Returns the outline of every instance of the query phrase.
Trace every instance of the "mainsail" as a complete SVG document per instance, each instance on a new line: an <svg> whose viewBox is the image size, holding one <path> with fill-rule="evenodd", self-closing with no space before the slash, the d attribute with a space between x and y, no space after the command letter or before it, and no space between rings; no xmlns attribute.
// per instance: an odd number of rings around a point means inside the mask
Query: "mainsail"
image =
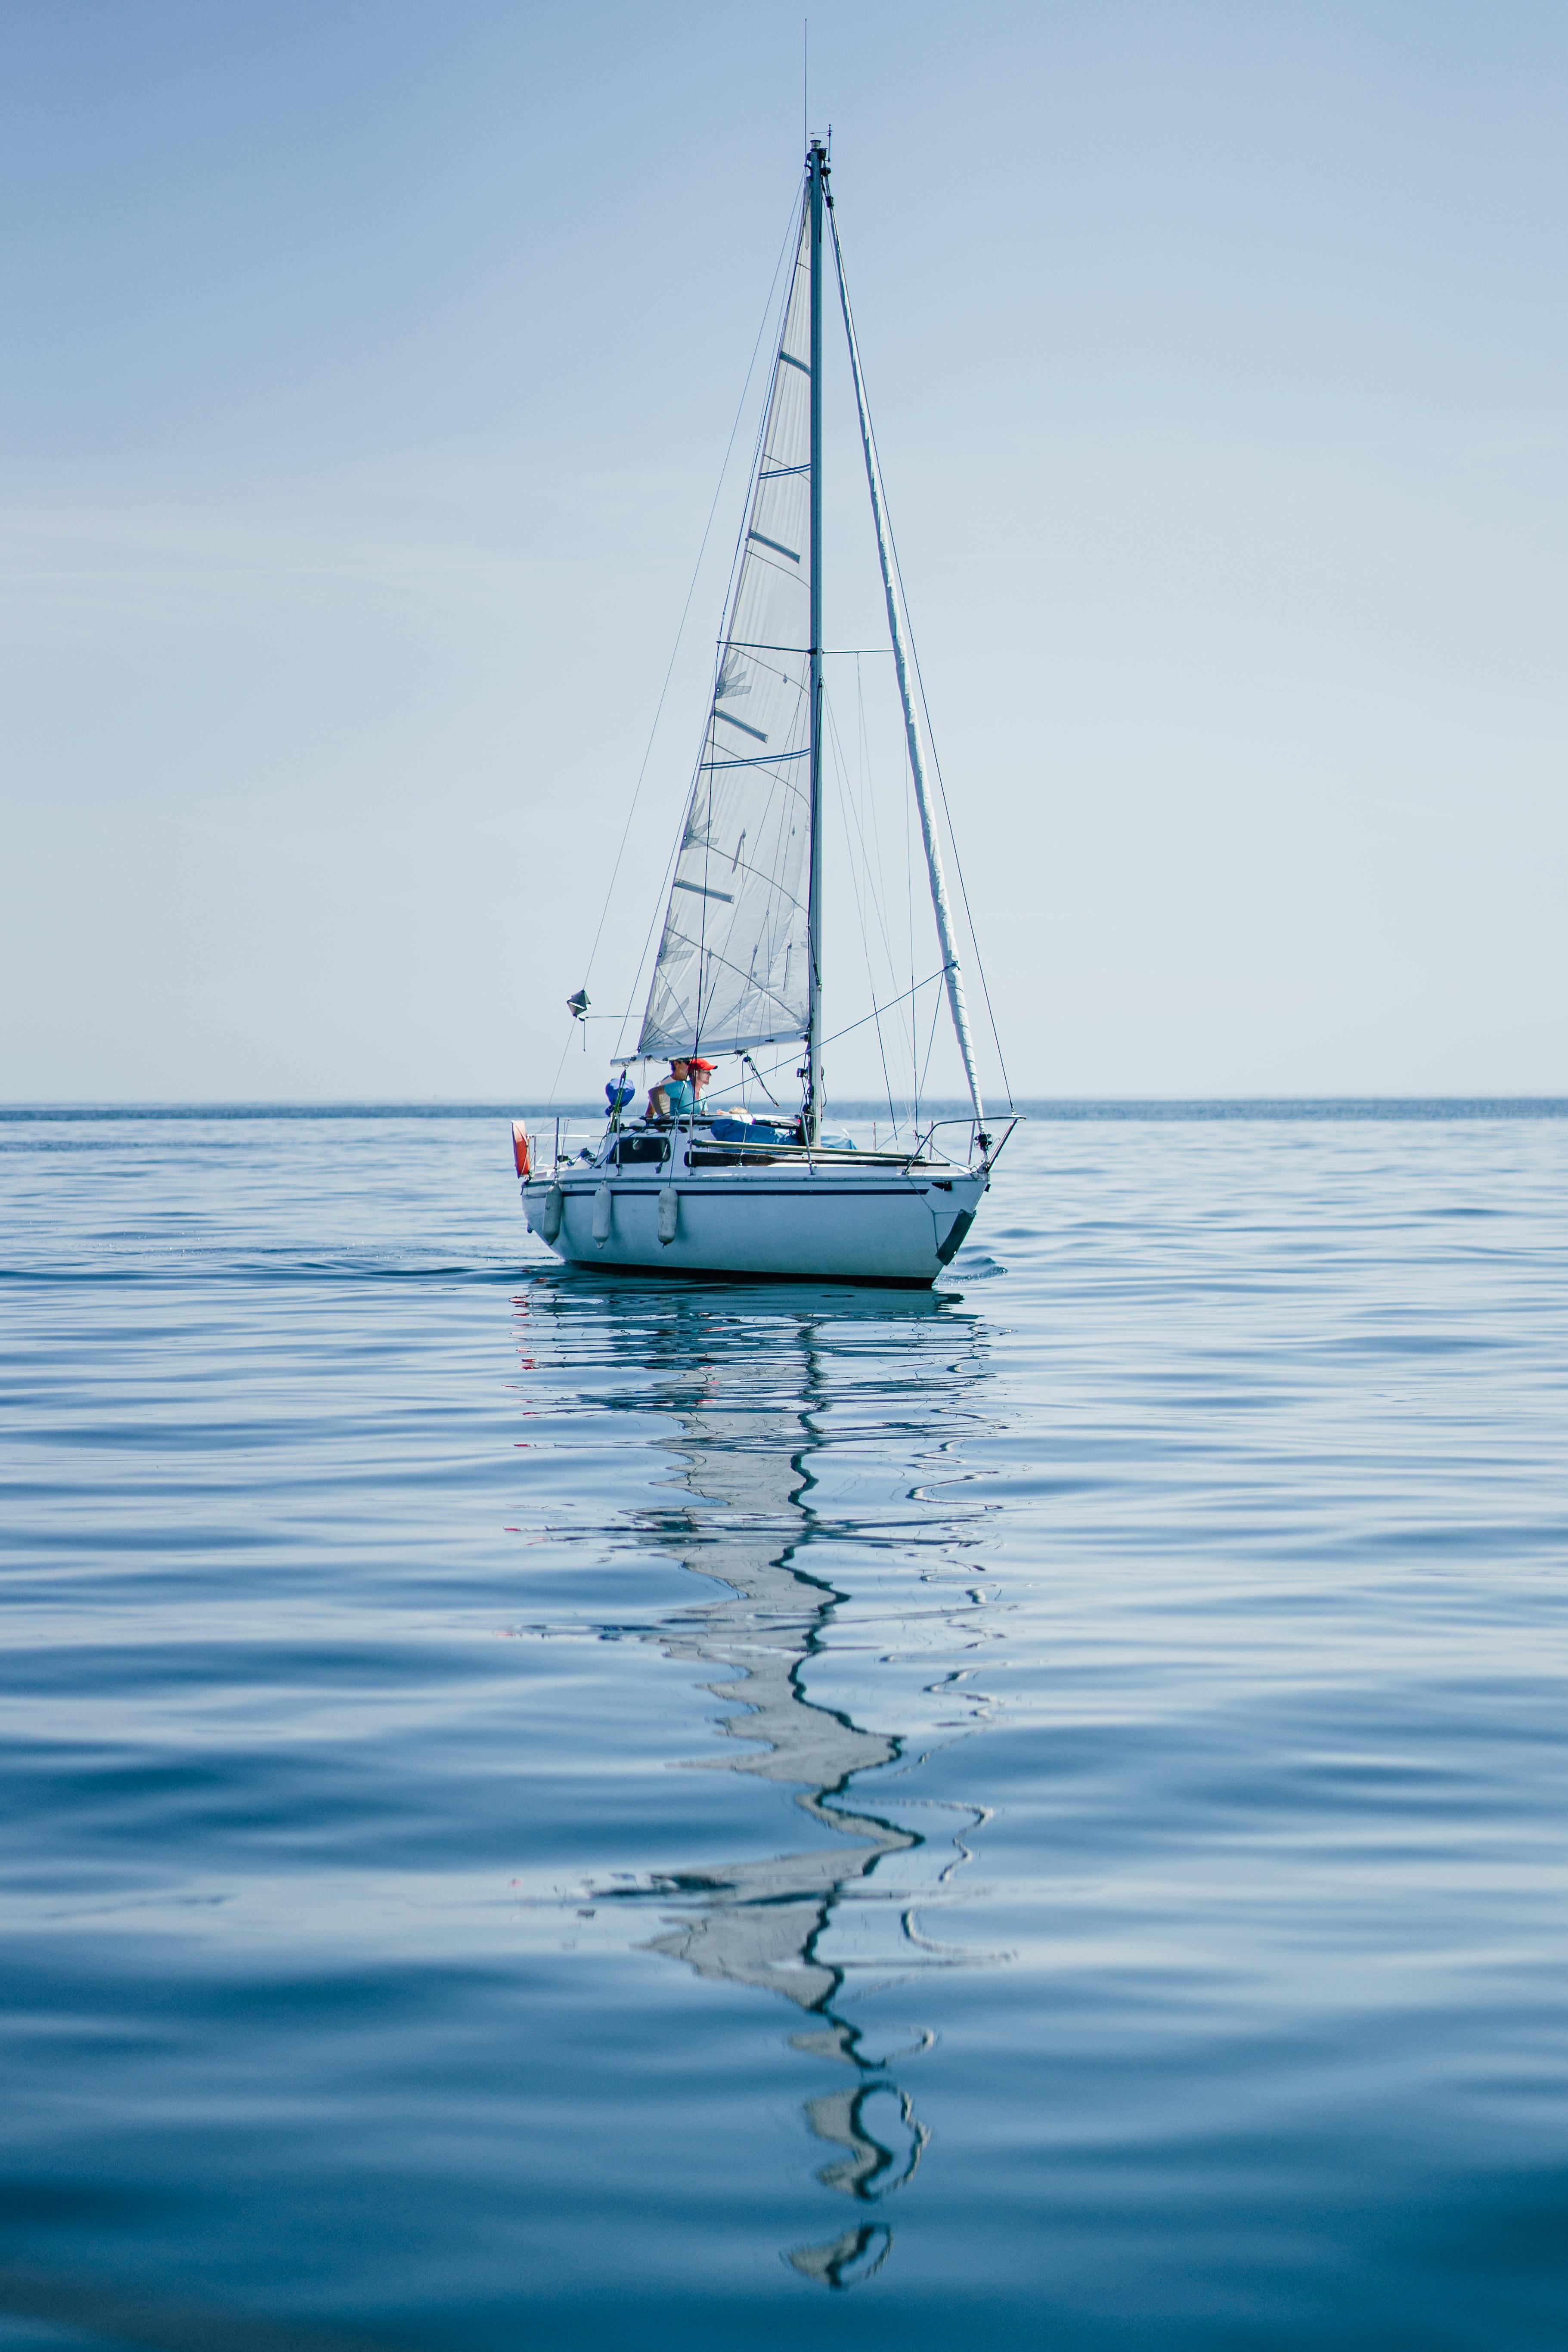
<svg viewBox="0 0 1568 2352"><path fill-rule="evenodd" d="M640 1056L738 1051L805 1035L809 995L807 904L810 834L810 544L811 262L809 206L805 213L701 754L694 780L638 1047Z"/></svg>

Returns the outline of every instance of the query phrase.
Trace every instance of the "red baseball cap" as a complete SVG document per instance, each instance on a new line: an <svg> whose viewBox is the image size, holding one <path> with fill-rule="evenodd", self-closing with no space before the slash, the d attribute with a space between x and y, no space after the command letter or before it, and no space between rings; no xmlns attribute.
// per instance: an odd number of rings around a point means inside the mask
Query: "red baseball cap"
<svg viewBox="0 0 1568 2352"><path fill-rule="evenodd" d="M711 1072L716 1068L716 1065L706 1059L699 1056L687 1057L689 1067Z"/></svg>

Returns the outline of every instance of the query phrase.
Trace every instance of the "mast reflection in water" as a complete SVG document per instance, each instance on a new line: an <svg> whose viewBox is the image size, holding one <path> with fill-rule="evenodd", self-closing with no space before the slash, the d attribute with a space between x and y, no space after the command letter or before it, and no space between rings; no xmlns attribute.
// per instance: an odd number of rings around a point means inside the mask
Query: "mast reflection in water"
<svg viewBox="0 0 1568 2352"><path fill-rule="evenodd" d="M789 2038L798 2052L845 2065L850 2080L804 2102L810 2132L836 2151L816 2178L863 2210L847 2229L786 2252L795 2270L832 2288L847 2287L882 2266L893 2236L879 2208L916 2174L930 2137L899 2071L931 2042L922 2032L895 2053L876 2055L852 2010L855 1989L958 1960L922 1936L916 1913L969 1856L965 1838L984 1810L925 1801L899 1783L931 1746L951 1740L962 1666L923 1685L924 1706L900 1707L892 1686L881 1713L921 1719L873 1727L808 1695L810 1663L830 1652L836 1618L853 1602L847 1548L936 1546L950 1556L974 1542L976 1513L924 1500L919 1485L878 1496L874 1511L838 1502L859 1427L873 1426L879 1454L894 1433L908 1435L911 1465L956 1476L955 1435L980 1369L978 1328L954 1297L917 1297L862 1306L848 1293L804 1312L686 1292L620 1304L595 1287L595 1305L610 1307L616 1354L636 1348L658 1385L607 1401L645 1413L663 1399L679 1424L685 1506L636 1515L639 1536L728 1591L643 1632L670 1656L719 1668L708 1686L727 1708L721 1728L744 1752L690 1759L797 1789L796 1805L834 1843L771 1858L594 1884L579 1900L658 1906L662 1929L640 1948L682 1961L699 1975L784 1997L810 2021ZM979 1641L968 1591L960 1612L937 1588L920 1634L971 1650ZM529 1302L569 1314L587 1286L564 1283ZM832 1468L836 1508L825 1513L819 1488ZM984 1703L967 1694L968 1721Z"/></svg>

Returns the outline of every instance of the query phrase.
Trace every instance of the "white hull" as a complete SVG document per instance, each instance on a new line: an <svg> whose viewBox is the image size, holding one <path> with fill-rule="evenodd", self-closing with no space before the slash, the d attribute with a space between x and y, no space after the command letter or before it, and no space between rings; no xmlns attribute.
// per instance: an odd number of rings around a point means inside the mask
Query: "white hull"
<svg viewBox="0 0 1568 2352"><path fill-rule="evenodd" d="M765 1166L642 1171L579 1164L525 1181L522 1194L529 1227L570 1264L689 1274L841 1280L928 1287L950 1261L971 1224L988 1181L983 1173L886 1164L807 1161ZM671 1187L677 1196L674 1237L659 1241L660 1192ZM552 1239L550 1194L559 1183L559 1227Z"/></svg>

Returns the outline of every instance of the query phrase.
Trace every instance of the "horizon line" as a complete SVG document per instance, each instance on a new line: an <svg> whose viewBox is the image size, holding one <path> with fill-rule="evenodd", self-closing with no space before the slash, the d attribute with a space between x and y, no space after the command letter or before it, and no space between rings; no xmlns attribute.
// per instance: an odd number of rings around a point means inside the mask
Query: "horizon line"
<svg viewBox="0 0 1568 2352"><path fill-rule="evenodd" d="M196 1097L43 1097L0 1099L0 1120L89 1115L137 1116L330 1113L510 1116L603 1115L603 1104L587 1096L549 1102L521 1089L515 1096L331 1095ZM1428 1108L1568 1110L1568 1092L1266 1092L1245 1093L1030 1094L988 1109L987 1120L999 1121L1034 1110L1164 1108ZM847 1095L837 1108L840 1116L879 1118L889 1114L885 1097ZM921 1115L955 1110L970 1115L963 1097L933 1095L921 1105ZM895 1116L910 1115L906 1105Z"/></svg>

